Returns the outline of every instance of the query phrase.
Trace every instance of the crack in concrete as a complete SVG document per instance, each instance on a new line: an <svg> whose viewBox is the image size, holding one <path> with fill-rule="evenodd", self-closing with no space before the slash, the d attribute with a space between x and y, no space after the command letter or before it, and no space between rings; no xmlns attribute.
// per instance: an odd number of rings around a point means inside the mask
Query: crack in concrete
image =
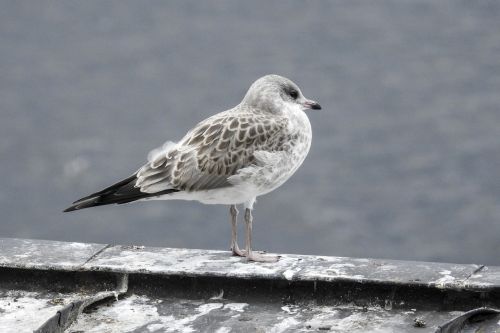
<svg viewBox="0 0 500 333"><path fill-rule="evenodd" d="M103 252L107 249L111 247L112 245L113 244L108 244L95 253L90 257L82 264L78 267L80 268L84 266L88 263L94 259Z"/></svg>
<svg viewBox="0 0 500 333"><path fill-rule="evenodd" d="M477 268L470 274L464 279L464 282L471 278L474 275L480 272L486 268L488 267L485 265L481 265Z"/></svg>

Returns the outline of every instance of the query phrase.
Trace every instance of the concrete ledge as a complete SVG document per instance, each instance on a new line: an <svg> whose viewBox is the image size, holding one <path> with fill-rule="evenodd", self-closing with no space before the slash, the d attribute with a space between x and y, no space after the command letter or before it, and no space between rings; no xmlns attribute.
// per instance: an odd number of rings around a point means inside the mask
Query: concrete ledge
<svg viewBox="0 0 500 333"><path fill-rule="evenodd" d="M468 318L481 312L483 307L500 308L500 267L423 262L296 255L283 255L278 263L261 263L247 262L244 258L232 257L228 251L195 250L62 242L0 238L0 317L3 310L12 321L0 321L1 332L9 332L9 328L18 327L22 321L11 306L15 299L32 299L40 302L39 318L33 321L28 331L54 332L68 328L89 330L91 325L103 325L93 315L80 314L96 303L125 296L127 301L115 302L114 307L124 306L129 307L140 306L171 313L170 317L174 318L180 303L186 305L188 314L194 303L201 310L210 309L232 317L226 320L243 332L280 324L279 317L284 328L297 328L301 320L322 325L327 321L332 328L340 322L323 318L333 318L341 312L354 316L356 325L373 324L373 319L380 318L380 324L392 328L419 328L410 324L420 314L427 322L427 326L446 332L441 324L449 321L449 327L457 327L454 318L465 323ZM233 304L247 304L252 317L245 323L234 320L243 313ZM193 328L201 317L191 313L193 321L187 326ZM168 326L161 316L156 320ZM489 309L489 314L496 314L495 310ZM309 332L306 324L301 330ZM34 312L28 305L25 309ZM254 317L260 319L253 324Z"/></svg>
<svg viewBox="0 0 500 333"><path fill-rule="evenodd" d="M234 257L227 251L163 248L61 242L55 241L12 239L0 238L0 267L30 269L68 271L100 271L122 273L156 274L169 276L214 277L228 277L242 279L271 279L291 281L319 281L330 282L341 281L368 284L384 284L408 286L424 286L434 288L452 290L467 290L485 292L500 290L500 267L489 267L477 264L466 265L442 263L318 256L296 255L283 255L277 263L263 263L247 262L244 258Z"/></svg>

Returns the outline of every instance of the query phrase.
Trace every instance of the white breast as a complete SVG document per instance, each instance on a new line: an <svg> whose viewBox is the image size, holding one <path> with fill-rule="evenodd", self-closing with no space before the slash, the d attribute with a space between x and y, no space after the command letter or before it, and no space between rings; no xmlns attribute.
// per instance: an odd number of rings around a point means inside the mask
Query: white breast
<svg viewBox="0 0 500 333"><path fill-rule="evenodd" d="M304 161L310 149L312 138L312 129L308 117L302 110L294 109L290 114L290 118L289 135L291 139L290 142L290 150L285 152L281 157L282 160L277 163L274 168L269 171L277 177L277 181L268 192L280 186L291 177Z"/></svg>

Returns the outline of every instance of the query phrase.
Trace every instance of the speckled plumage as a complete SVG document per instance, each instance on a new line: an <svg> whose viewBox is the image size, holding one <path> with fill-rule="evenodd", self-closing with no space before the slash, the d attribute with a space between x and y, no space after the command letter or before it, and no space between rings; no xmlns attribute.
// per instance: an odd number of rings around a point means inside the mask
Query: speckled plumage
<svg viewBox="0 0 500 333"><path fill-rule="evenodd" d="M262 87L254 84L241 104L232 109L215 115L199 123L177 143L169 143L152 154L149 162L138 171L136 186L146 193L153 193L168 189L175 189L180 191L165 195L162 199L191 198L207 203L239 204L249 200L254 196L266 193L280 185L294 172L303 161L309 150L312 135L310 124L306 115L300 108L285 103L275 106L275 102L271 103L273 95L269 93L270 101L261 98L255 103L252 88L260 92ZM230 192L230 187L247 187L248 198L238 195L233 198L223 196L223 191ZM293 84L289 80L278 77L285 84Z"/></svg>
<svg viewBox="0 0 500 333"><path fill-rule="evenodd" d="M169 200L175 199L194 200L209 204L244 204L246 209L245 218L251 229L251 213L256 197L267 193L282 185L297 169L303 162L310 148L312 133L310 123L304 110L322 108L316 102L305 99L297 85L288 79L277 75L267 75L254 82L240 104L233 108L210 117L200 122L177 143L168 142L162 147L151 152L148 158L148 162L130 177L101 191L76 201L67 211L101 205L150 199ZM246 254L239 250L235 242L232 247L235 254L245 255L252 260L257 260L257 255L250 256L251 249L248 245ZM231 210L234 239L237 210L232 205Z"/></svg>
<svg viewBox="0 0 500 333"><path fill-rule="evenodd" d="M256 171L266 167L266 163L271 162L275 167L270 172L282 173L285 167L283 159L287 159L294 164L302 162L309 149L311 138L310 126L305 117L299 121L304 127L299 129L286 117L282 115L273 115L260 113L246 107L239 107L216 115L201 122L193 129L177 144L168 145L166 149L152 158L150 162L140 169L136 186L145 192L152 193L171 188L188 192L213 190L232 186L242 181L256 181L260 186L264 186L265 180L257 174L253 178L249 174L250 170ZM266 186L273 186L268 180ZM271 169L269 164L266 169Z"/></svg>

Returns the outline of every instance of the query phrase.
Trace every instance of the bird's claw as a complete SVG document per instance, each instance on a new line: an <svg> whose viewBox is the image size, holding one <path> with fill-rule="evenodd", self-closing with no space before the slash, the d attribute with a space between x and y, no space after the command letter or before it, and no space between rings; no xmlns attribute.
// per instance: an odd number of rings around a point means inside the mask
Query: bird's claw
<svg viewBox="0 0 500 333"><path fill-rule="evenodd" d="M235 247L231 247L231 251L233 256L247 257L246 256L246 251L244 250L238 249L240 248L236 245Z"/></svg>

